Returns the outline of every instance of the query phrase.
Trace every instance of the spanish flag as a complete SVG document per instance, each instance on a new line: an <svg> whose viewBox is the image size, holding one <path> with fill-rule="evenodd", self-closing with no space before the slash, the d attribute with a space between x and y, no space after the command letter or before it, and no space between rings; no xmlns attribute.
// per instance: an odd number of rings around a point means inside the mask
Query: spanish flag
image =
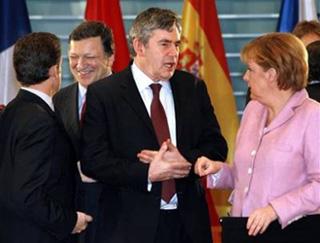
<svg viewBox="0 0 320 243"><path fill-rule="evenodd" d="M179 64L180 68L184 69L203 79L206 83L211 100L213 106L224 136L228 143L229 150L228 161L232 161L235 139L238 127L238 120L236 110L236 106L229 74L219 22L216 8L214 0L185 0L182 15L182 30L180 59ZM227 202L228 193L215 192L207 190L207 198L211 219L213 226L218 225L218 219L213 206L213 199L220 216L225 215L228 209Z"/></svg>

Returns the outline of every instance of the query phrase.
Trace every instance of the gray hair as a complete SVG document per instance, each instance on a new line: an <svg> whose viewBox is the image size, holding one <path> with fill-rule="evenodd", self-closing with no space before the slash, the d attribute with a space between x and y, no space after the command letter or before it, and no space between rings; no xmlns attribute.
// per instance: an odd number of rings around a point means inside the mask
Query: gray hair
<svg viewBox="0 0 320 243"><path fill-rule="evenodd" d="M159 29L171 31L174 24L177 28L180 33L181 31L181 25L178 18L178 15L174 12L168 9L154 8L149 8L138 15L134 21L130 30L129 35L129 47L131 56L134 57L136 56L136 52L134 51L133 44L133 40L137 38L140 41L145 45L147 44L154 30Z"/></svg>

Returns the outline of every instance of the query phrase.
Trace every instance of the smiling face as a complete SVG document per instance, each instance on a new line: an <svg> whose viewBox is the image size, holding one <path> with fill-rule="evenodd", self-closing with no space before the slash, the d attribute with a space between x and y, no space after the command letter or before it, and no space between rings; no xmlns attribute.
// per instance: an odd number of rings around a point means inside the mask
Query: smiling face
<svg viewBox="0 0 320 243"><path fill-rule="evenodd" d="M173 75L177 65L179 53L180 38L180 34L175 25L170 31L159 29L154 30L149 40L145 45L139 40L134 40L134 47L137 54L135 58L135 62L142 71L149 77L154 81L165 80L170 79Z"/></svg>
<svg viewBox="0 0 320 243"><path fill-rule="evenodd" d="M107 76L111 73L111 68L113 61L113 56L109 57L105 54L103 47L102 42L100 37L92 37L78 41L72 40L70 41L69 56L69 65L71 72L76 80L83 86L86 87L92 83Z"/></svg>

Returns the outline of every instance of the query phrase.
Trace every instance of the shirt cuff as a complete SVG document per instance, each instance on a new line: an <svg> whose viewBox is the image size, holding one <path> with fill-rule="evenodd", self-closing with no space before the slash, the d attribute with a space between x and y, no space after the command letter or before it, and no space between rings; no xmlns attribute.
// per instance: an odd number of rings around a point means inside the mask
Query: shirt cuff
<svg viewBox="0 0 320 243"><path fill-rule="evenodd" d="M147 190L149 193L152 189L152 183L148 178Z"/></svg>
<svg viewBox="0 0 320 243"><path fill-rule="evenodd" d="M221 177L222 172L223 168L221 168L217 173L208 175L207 178L207 186L208 188L212 188L216 187L218 182Z"/></svg>

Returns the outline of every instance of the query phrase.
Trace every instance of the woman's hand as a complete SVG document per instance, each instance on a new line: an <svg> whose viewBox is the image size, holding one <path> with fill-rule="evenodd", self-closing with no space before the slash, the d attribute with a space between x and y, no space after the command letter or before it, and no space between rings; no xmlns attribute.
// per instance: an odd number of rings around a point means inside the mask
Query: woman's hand
<svg viewBox="0 0 320 243"><path fill-rule="evenodd" d="M247 223L248 235L256 236L259 232L261 234L265 232L270 223L277 219L278 217L275 211L272 207L273 206L269 205L263 208L257 209L250 215Z"/></svg>
<svg viewBox="0 0 320 243"><path fill-rule="evenodd" d="M197 174L200 176L205 176L210 174L214 174L218 172L222 167L222 162L214 161L211 160L203 156L199 158L198 158L195 165L194 169L196 174Z"/></svg>

